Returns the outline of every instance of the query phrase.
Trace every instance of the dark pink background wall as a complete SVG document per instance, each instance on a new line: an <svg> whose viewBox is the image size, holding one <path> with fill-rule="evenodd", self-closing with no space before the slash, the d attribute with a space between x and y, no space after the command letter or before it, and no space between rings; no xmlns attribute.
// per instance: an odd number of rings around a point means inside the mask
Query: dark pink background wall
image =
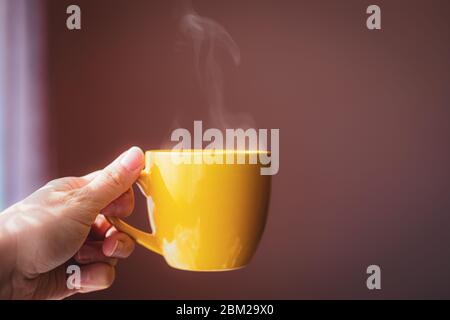
<svg viewBox="0 0 450 320"><path fill-rule="evenodd" d="M236 1L201 0L193 3L199 14L212 18L225 26L241 49L242 63L236 70L224 59L227 107L230 112L243 111L251 113L259 128L280 128L280 173L274 177L270 212L266 230L256 256L247 268L229 273L188 273L169 268L162 258L140 248L126 261L119 265L116 283L108 291L81 296L85 298L444 298L450 298L450 233L450 152L449 148L450 126L450 61L450 6L448 1L375 1L382 8L382 31L368 31L365 25L367 1L280 1L258 0ZM176 45L178 30L173 14L174 1L115 0L75 1L48 0L49 78L52 147L54 158L54 176L80 175L103 166L129 145L138 145L145 149L157 148L168 139L172 129L181 126L191 128L193 120L208 120L208 112L196 81L191 48ZM65 27L65 7L75 2L82 7L82 31L70 32ZM376 263L382 268L382 291L374 292L366 289L366 267ZM148 227L143 198L138 198L138 206L130 221L142 227Z"/></svg>

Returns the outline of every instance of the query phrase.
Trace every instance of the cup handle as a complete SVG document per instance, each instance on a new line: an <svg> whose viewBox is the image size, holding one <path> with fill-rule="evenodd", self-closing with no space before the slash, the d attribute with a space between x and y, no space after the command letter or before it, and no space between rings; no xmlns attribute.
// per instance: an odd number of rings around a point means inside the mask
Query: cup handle
<svg viewBox="0 0 450 320"><path fill-rule="evenodd" d="M158 240L154 234L148 233L140 230L128 224L122 220L116 217L106 216L105 217L108 221L121 232L125 233L133 239L139 244L146 248L159 254L163 254ZM137 183L142 193L147 197L149 194L149 190L145 187L148 186L149 172L143 170L140 175L136 183Z"/></svg>

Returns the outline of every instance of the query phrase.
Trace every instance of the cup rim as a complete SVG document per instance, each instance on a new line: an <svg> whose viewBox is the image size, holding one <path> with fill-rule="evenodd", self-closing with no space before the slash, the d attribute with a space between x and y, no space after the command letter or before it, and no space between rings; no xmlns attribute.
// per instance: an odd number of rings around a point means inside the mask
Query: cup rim
<svg viewBox="0 0 450 320"><path fill-rule="evenodd" d="M238 150L232 149L156 149L152 150L147 150L145 153L174 154L244 154L248 155L253 154L270 154L270 151L266 150L254 150L236 149Z"/></svg>

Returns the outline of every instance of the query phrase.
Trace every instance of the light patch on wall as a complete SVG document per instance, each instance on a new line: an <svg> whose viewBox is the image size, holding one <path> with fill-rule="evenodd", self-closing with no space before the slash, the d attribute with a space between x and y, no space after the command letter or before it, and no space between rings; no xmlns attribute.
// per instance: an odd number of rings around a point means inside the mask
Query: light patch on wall
<svg viewBox="0 0 450 320"><path fill-rule="evenodd" d="M46 69L45 63L46 59L45 6L44 2L21 0L0 0L0 69L0 126L0 208L6 207L22 199L45 183L48 178L47 124Z"/></svg>
<svg viewBox="0 0 450 320"><path fill-rule="evenodd" d="M6 36L5 32L6 28L6 1L0 1L0 211L5 207L5 187L4 164L5 146L4 142L5 132L4 134L5 126L5 119L6 97L6 83L5 79L6 71L6 56L5 52L6 44Z"/></svg>

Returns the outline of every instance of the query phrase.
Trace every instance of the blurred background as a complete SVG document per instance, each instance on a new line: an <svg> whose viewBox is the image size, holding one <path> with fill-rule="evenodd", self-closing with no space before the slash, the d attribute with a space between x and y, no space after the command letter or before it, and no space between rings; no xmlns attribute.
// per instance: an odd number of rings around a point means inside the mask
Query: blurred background
<svg viewBox="0 0 450 320"><path fill-rule="evenodd" d="M274 178L269 217L260 246L251 264L242 270L225 273L191 273L170 269L162 258L139 247L129 259L118 266L116 282L109 290L75 297L85 299L244 298L248 299L385 298L450 298L450 233L450 87L450 1L375 1L382 9L382 31L369 31L366 27L366 9L372 2L361 0L335 1L199 0L192 3L199 15L213 19L225 27L241 50L241 64L236 68L225 55L219 60L223 71L225 105L228 113L249 113L258 128L280 128L280 172ZM49 179L70 175L81 175L104 166L129 146L138 145L145 149L159 148L177 127L192 128L193 120L211 121L202 90L197 81L193 46L180 38L178 1L120 0L0 0L0 208L4 208L27 195ZM380 265L382 272L382 290L369 291L366 287L366 267L372 264ZM66 7L78 4L82 11L82 30L71 31L66 28ZM135 214L128 220L142 228L149 228L144 199L138 196Z"/></svg>

